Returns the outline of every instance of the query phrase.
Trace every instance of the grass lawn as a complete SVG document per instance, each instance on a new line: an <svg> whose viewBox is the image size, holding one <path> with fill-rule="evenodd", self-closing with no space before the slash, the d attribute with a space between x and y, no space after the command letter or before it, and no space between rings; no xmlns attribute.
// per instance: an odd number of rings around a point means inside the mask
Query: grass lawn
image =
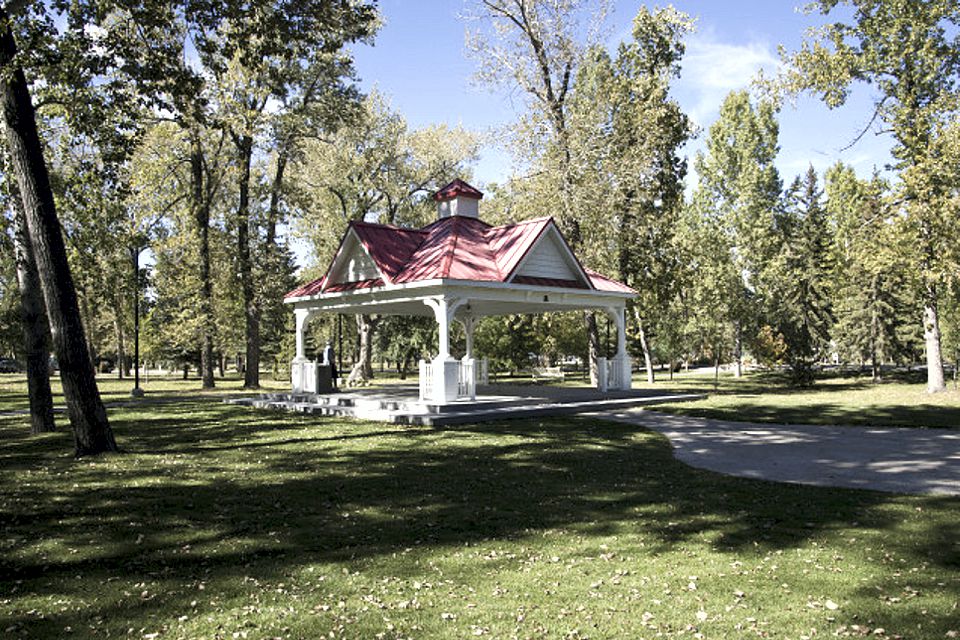
<svg viewBox="0 0 960 640"><path fill-rule="evenodd" d="M868 376L823 376L809 389L791 388L783 375L770 373L751 373L738 380L730 374L722 374L715 388L713 375L699 374L675 375L671 382L665 374L659 374L654 386L635 378L635 387L703 393L709 396L701 401L656 406L656 410L700 417L767 423L923 427L960 429L960 393L950 382L947 392L933 395L925 393L925 380L921 374L903 375L875 385Z"/></svg>
<svg viewBox="0 0 960 640"><path fill-rule="evenodd" d="M5 637L266 638L751 638L877 637L944 638L960 632L960 549L957 534L960 500L795 486L726 477L676 463L665 438L637 427L575 418L528 420L438 429L394 426L250 410L187 394L172 381L168 393L180 401L117 407L109 413L124 454L74 461L68 433L28 437L26 416L0 416L0 630Z"/></svg>
<svg viewBox="0 0 960 640"><path fill-rule="evenodd" d="M219 397L226 395L236 396L252 392L242 390L243 380L242 376L231 372L226 378L216 378L216 389L201 391L199 378L193 376L185 381L178 375L145 378L141 377L141 387L151 399L177 400L186 391L192 396ZM25 374L0 374L0 413L6 411L25 410L29 408L29 402L25 390ZM104 403L131 403L131 390L134 385L132 377L120 381L115 374L99 374L97 378L98 386ZM261 373L261 384L264 391L289 391L289 382L285 375L283 380L274 380L270 373ZM62 407L64 403L59 375L55 374L50 378L55 406Z"/></svg>

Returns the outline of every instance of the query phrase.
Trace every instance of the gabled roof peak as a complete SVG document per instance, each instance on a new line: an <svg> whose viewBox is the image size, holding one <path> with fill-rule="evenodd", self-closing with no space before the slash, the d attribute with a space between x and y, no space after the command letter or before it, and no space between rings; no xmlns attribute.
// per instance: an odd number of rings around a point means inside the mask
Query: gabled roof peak
<svg viewBox="0 0 960 640"><path fill-rule="evenodd" d="M483 193L471 185L458 178L450 182L435 193L433 197L436 201L440 202L452 199L459 196L478 200L483 198Z"/></svg>

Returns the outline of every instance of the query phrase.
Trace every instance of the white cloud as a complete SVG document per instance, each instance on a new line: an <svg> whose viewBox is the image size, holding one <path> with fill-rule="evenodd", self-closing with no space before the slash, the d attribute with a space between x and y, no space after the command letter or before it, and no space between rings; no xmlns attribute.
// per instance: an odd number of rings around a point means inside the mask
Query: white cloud
<svg viewBox="0 0 960 640"><path fill-rule="evenodd" d="M698 125L703 126L716 117L723 99L731 91L748 87L761 69L770 77L776 73L779 62L773 47L768 42L756 41L739 44L718 41L711 29L694 35L688 39L686 53L682 61L682 74L677 86L677 97L688 113Z"/></svg>

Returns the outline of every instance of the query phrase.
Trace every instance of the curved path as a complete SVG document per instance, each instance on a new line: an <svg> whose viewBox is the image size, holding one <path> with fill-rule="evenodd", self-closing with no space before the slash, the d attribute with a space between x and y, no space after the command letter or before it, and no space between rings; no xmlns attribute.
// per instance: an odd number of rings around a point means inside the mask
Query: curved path
<svg viewBox="0 0 960 640"><path fill-rule="evenodd" d="M595 416L642 426L659 432L669 438L678 459L692 466L735 476L815 485L867 489L899 493L960 495L960 431L912 428L757 424L688 417L643 410L610 410L590 413Z"/></svg>

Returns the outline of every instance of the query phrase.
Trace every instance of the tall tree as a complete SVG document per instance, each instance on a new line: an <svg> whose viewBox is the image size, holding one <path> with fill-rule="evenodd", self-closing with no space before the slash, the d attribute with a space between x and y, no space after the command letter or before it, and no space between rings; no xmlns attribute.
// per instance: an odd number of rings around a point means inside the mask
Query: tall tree
<svg viewBox="0 0 960 640"><path fill-rule="evenodd" d="M593 267L616 273L640 293L632 308L649 381L653 383L653 364L648 336L658 313L666 307L673 290L679 265L674 234L682 205L686 161L679 155L679 148L692 136L692 125L677 103L669 97L670 81L679 75L679 63L684 51L683 37L693 29L691 19L671 8L652 11L642 7L633 21L633 40L621 44L614 59L602 48L593 48L580 67L570 99L570 137L575 187L575 210L589 240L580 253Z"/></svg>
<svg viewBox="0 0 960 640"><path fill-rule="evenodd" d="M17 277L20 293L25 358L31 421L31 433L37 434L55 430L53 399L50 383L50 373L48 331L40 279L26 227L26 222L21 199L17 192L11 198L14 217L14 242Z"/></svg>
<svg viewBox="0 0 960 640"><path fill-rule="evenodd" d="M568 99L584 53L600 40L601 27L606 15L608 3L583 0L480 0L475 6L474 17L479 28L468 36L468 47L479 62L478 78L489 86L519 88L528 99L529 113L517 124L517 146L538 172L540 206L552 206L558 224L574 251L579 251L584 240L580 218L575 208L574 165L570 140ZM595 384L598 378L597 363L599 336L595 313L587 312L584 317L588 334L591 380Z"/></svg>
<svg viewBox="0 0 960 640"><path fill-rule="evenodd" d="M357 93L345 81L353 79L352 60L343 49L346 44L371 36L376 25L373 5L313 1L281 6L268 2L230 12L220 32L220 40L208 39L209 48L201 51L201 58L217 75L218 117L234 145L238 169L237 184L238 196L234 219L236 238L236 261L244 310L246 366L244 387L259 387L261 307L256 290L253 258L259 247L259 232L250 208L251 172L256 142L265 129L271 116L266 109L270 101L281 101L293 94L298 95L301 109L318 102L325 103L327 119L314 117L314 125L323 130L333 130L341 120L340 113L348 110ZM282 153L292 141L287 136Z"/></svg>
<svg viewBox="0 0 960 640"><path fill-rule="evenodd" d="M774 254L777 246L774 220L780 197L781 181L774 162L779 149L778 142L779 129L774 106L768 102L761 102L755 108L747 91L737 91L728 95L721 106L719 119L710 127L706 142L706 152L697 153L695 163L699 182L693 196L694 205L701 216L712 222L708 226L719 234L715 238L726 246L731 266L724 269L741 275L740 279L718 278L714 282L730 288L719 294L728 301L722 308L728 312L727 320L733 328L734 356L737 374L740 375L745 331L756 325L757 296L763 293L760 288L762 271Z"/></svg>
<svg viewBox="0 0 960 640"><path fill-rule="evenodd" d="M22 199L30 244L37 265L54 348L58 358L68 414L73 430L76 456L89 455L117 449L98 390L92 365L87 352L85 332L80 319L79 306L68 263L42 146L37 128L35 111L23 71L17 62L17 49L10 17L4 7L0 7L0 67L4 72L0 82L0 91L7 142Z"/></svg>
<svg viewBox="0 0 960 640"><path fill-rule="evenodd" d="M794 383L806 386L814 382L814 365L828 356L833 320L829 287L831 238L816 172L811 166L802 178L798 176L787 191L786 202L776 221L780 237L780 250L766 265L762 276L771 295L776 302L768 312L775 327L783 337L786 348L785 355L790 366Z"/></svg>
<svg viewBox="0 0 960 640"><path fill-rule="evenodd" d="M878 383L882 378L881 365L910 360L923 343L915 319L918 309L918 302L909 277L909 266L900 248L902 234L896 208L891 204L889 185L876 175L870 180L860 180L851 167L839 163L828 170L826 176L826 208L833 234L831 251L833 303L837 322L833 336L843 361L869 362L873 380Z"/></svg>
<svg viewBox="0 0 960 640"><path fill-rule="evenodd" d="M810 9L828 17L839 7L849 11L849 19L831 22L812 32L800 50L785 57L789 68L784 82L790 90L815 92L831 109L845 104L854 83L866 83L876 90L872 122L881 122L883 131L891 134L896 142L892 151L899 178L900 204L911 232L909 248L913 270L918 276L923 309L922 324L925 338L927 363L927 391L933 393L946 390L941 356L939 302L948 268L944 260L953 241L949 230L958 212L948 204L958 185L958 158L951 153L953 146L944 143L960 114L960 7L955 0L815 0Z"/></svg>
<svg viewBox="0 0 960 640"><path fill-rule="evenodd" d="M466 175L466 165L476 154L477 143L474 136L461 129L451 129L443 125L410 131L404 119L390 108L379 94L373 93L364 100L361 112L355 119L324 139L307 141L297 172L303 187L300 197L304 210L311 212L297 219L298 232L312 244L317 263L328 264L349 221L370 221L416 227L422 226L435 215L435 206L430 196L448 181ZM361 314L356 317L360 351L352 377L367 380L373 376L372 359L375 331L379 318Z"/></svg>

